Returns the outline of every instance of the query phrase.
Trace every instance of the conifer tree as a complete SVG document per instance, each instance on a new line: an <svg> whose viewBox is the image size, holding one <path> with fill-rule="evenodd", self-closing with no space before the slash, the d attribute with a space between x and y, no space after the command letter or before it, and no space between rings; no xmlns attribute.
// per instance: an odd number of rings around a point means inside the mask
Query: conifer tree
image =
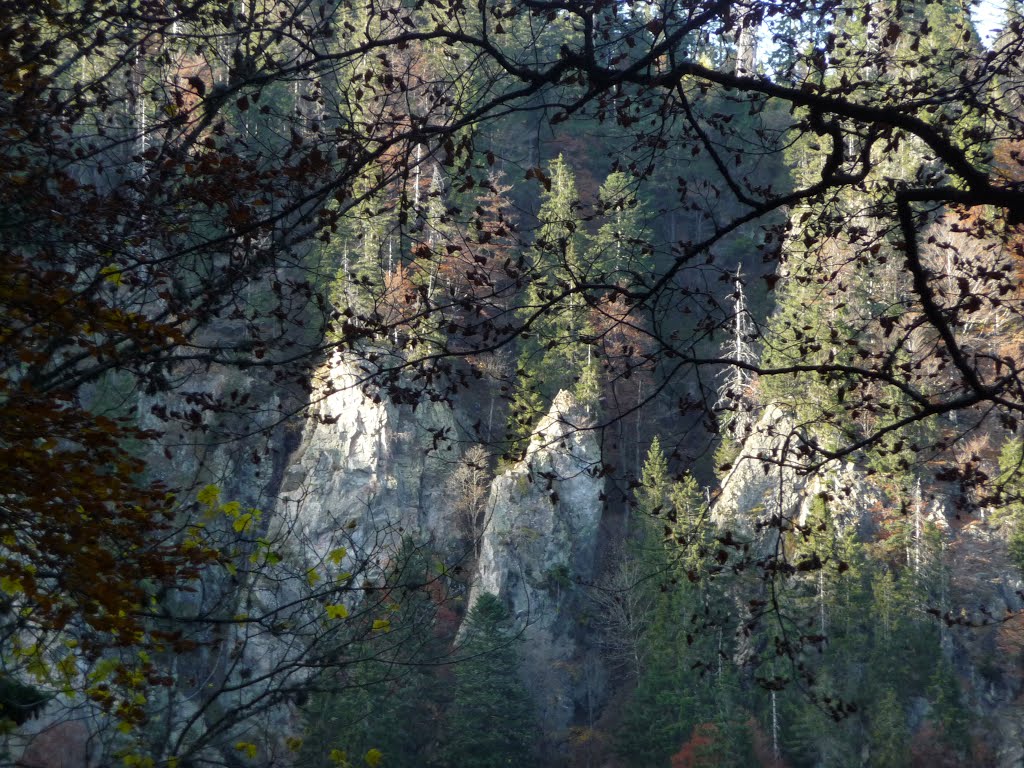
<svg viewBox="0 0 1024 768"><path fill-rule="evenodd" d="M599 191L600 212L602 222L590 246L585 273L587 277L610 282L617 282L620 278L622 270L643 270L649 260L645 216L632 185L630 175L617 171L608 176Z"/></svg>
<svg viewBox="0 0 1024 768"><path fill-rule="evenodd" d="M561 389L572 388L581 377L587 360L586 344L580 340L587 333L585 297L578 291L583 275L582 257L585 251L584 234L581 227L580 202L573 173L563 156L559 155L548 167L548 180L551 186L542 193L542 203L538 216L540 225L533 248L533 266L530 283L520 315L531 323L530 335L524 344L525 364L532 375L543 371L543 376L537 376L543 395L550 399ZM543 310L542 317L531 319L538 310Z"/></svg>
<svg viewBox="0 0 1024 768"><path fill-rule="evenodd" d="M545 402L540 391L540 385L531 371L529 359L524 355L520 362L508 416L507 441L508 448L505 453L508 458L517 459L524 455L529 444L530 438L540 419L546 411Z"/></svg>
<svg viewBox="0 0 1024 768"><path fill-rule="evenodd" d="M656 516L663 512L668 499L668 495L671 482L666 458L660 442L660 436L655 435L650 446L641 474L640 485L636 491L637 508L641 515L651 517Z"/></svg>
<svg viewBox="0 0 1024 768"><path fill-rule="evenodd" d="M415 768L422 765L423 755L434 735L432 724L443 696L435 674L438 659L447 659L447 652L436 626L437 608L435 597L444 587L433 570L431 552L405 537L389 568L394 598L364 619L383 628L337 652L348 658L336 680L337 691L327 686L315 693L302 711L308 727L296 762L299 768L321 768L336 749L357 760L372 750L381 753L383 764L397 768Z"/></svg>
<svg viewBox="0 0 1024 768"><path fill-rule="evenodd" d="M890 688L885 690L884 694L874 703L870 728L871 765L880 768L904 768L910 765L909 745L909 734L904 711L894 690Z"/></svg>
<svg viewBox="0 0 1024 768"><path fill-rule="evenodd" d="M517 640L509 624L509 613L496 595L485 593L478 597L467 617L462 648L466 658L455 667L454 700L449 711L445 750L445 764L462 768L503 768L527 764L537 737L536 717L530 695L518 676L519 658L516 648Z"/></svg>
<svg viewBox="0 0 1024 768"><path fill-rule="evenodd" d="M1008 534L1007 541L1010 557L1015 566L1024 574L1024 444L1018 438L1005 443L1000 454L999 462L1000 472L999 483L1006 502L1004 516L1007 521Z"/></svg>

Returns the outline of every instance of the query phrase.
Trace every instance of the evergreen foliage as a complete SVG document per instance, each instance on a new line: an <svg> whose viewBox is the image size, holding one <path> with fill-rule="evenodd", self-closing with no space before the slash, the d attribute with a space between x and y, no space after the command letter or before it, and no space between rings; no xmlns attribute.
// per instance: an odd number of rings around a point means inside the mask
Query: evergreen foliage
<svg viewBox="0 0 1024 768"><path fill-rule="evenodd" d="M538 727L516 671L516 639L500 601L483 594L468 615L450 694L432 669L448 650L434 617L447 578L388 521L371 533L339 521L326 555L294 520L279 525L293 440L337 383L313 381L324 360L343 360L390 427L429 407L449 407L457 427L438 427L428 454L443 453L446 441L485 439L476 406L489 402L487 441L497 400L507 400L506 456L520 457L557 392L573 391L602 437L602 455L578 474L606 480L607 518L618 519L632 483L640 525L623 525L627 566L642 570L636 631L617 748L632 765L763 763L764 734L792 766L856 765L866 742L873 766L908 765L909 746L932 732L951 760L968 761L980 686L963 687L958 675L980 665L951 634L961 623L998 625L993 647L1015 649L1012 623L990 609L1016 575L965 588L952 544L988 542L990 559L1024 571L1024 449L1021 442L1024 218L1024 30L1020 0L1005 3L1002 29L986 44L960 1L696 4L685 7L596 3L204 3L8 2L0 74L0 714L12 733L51 704L91 731L101 765L256 764L292 736L242 740L271 709L302 700L307 734L298 762L473 766L524 765L535 757ZM724 468L740 453L762 403L783 416L765 431L764 473L816 490L791 513L753 502L727 531L710 522L707 455L722 431L715 463ZM242 488L239 501L220 501L211 457L234 440L241 446L216 471ZM465 535L485 524L477 487L461 511ZM640 455L656 424L677 437L671 465L655 435L641 471ZM842 493L856 498L861 526L834 517L832 502ZM982 622L957 612L954 588L981 605ZM868 490L832 487L839 465ZM374 469L366 498L396 490ZM425 724L448 717L441 747ZM754 58L758 35L774 38L768 57ZM939 508L951 511L949 529L927 519ZM545 574L557 589L567 570Z"/></svg>
<svg viewBox="0 0 1024 768"><path fill-rule="evenodd" d="M307 728L298 757L299 766L322 767L335 750L357 758L374 750L380 753L384 765L406 768L423 765L424 756L432 747L446 694L436 674L438 660L448 658L444 634L438 631L436 593L444 586L432 571L429 550L407 537L393 559L390 575L394 598L381 606L382 610L362 618L372 626L386 627L386 631L372 632L359 642L350 643L341 652L347 657L334 691L329 688L316 692L303 710Z"/></svg>
<svg viewBox="0 0 1024 768"><path fill-rule="evenodd" d="M520 314L531 330L524 344L523 367L528 377L534 377L544 398L549 400L561 389L573 389L583 374L587 359L586 345L582 340L588 333L585 295L579 288L584 279L583 268L586 243L574 173L564 157L560 155L549 165L547 180L538 217L540 224L534 243L532 276Z"/></svg>
<svg viewBox="0 0 1024 768"><path fill-rule="evenodd" d="M445 764L470 768L498 768L521 765L529 761L539 735L531 698L518 676L517 638L509 622L509 614L496 595L484 593L479 596L467 615L461 649L464 659L456 666L452 705L448 712L444 752Z"/></svg>

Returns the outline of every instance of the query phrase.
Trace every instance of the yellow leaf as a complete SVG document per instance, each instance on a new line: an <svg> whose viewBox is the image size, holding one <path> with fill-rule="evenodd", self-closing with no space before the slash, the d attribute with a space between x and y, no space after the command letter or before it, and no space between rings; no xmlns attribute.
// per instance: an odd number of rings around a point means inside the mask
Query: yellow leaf
<svg viewBox="0 0 1024 768"><path fill-rule="evenodd" d="M390 629L390 621L386 619L375 619L371 628L375 631L386 631Z"/></svg>
<svg viewBox="0 0 1024 768"><path fill-rule="evenodd" d="M8 576L0 577L0 590L9 595L14 595L23 591L22 583L18 579Z"/></svg>
<svg viewBox="0 0 1024 768"><path fill-rule="evenodd" d="M252 743L239 741L235 743L234 747L237 751L242 752L250 759L255 759L259 750L256 745Z"/></svg>
<svg viewBox="0 0 1024 768"><path fill-rule="evenodd" d="M339 766L348 766L347 755L344 751L337 749L332 749L329 756L330 761Z"/></svg>
<svg viewBox="0 0 1024 768"><path fill-rule="evenodd" d="M240 502L236 501L232 501L225 504L220 508L222 512L229 517L234 518L238 516L241 510Z"/></svg>
<svg viewBox="0 0 1024 768"><path fill-rule="evenodd" d="M236 518L233 524L233 528L235 531L240 533L245 531L251 526L253 518L252 513L246 513Z"/></svg>
<svg viewBox="0 0 1024 768"><path fill-rule="evenodd" d="M286 740L286 745L289 750L293 752L298 752L302 748L303 742L302 738L294 737L288 737Z"/></svg>
<svg viewBox="0 0 1024 768"><path fill-rule="evenodd" d="M317 570L312 568L307 571L306 578L308 583L310 587L315 587L317 583L321 580L321 576Z"/></svg>
<svg viewBox="0 0 1024 768"><path fill-rule="evenodd" d="M326 612L329 619L343 619L348 617L349 613L345 605L342 604L326 605Z"/></svg>
<svg viewBox="0 0 1024 768"><path fill-rule="evenodd" d="M91 681L99 683L109 679L113 674L119 668L120 664L116 659L110 658L105 658L98 662L88 676Z"/></svg>
<svg viewBox="0 0 1024 768"><path fill-rule="evenodd" d="M38 682L42 683L47 682L50 675L50 671L48 666L40 655L34 655L29 660L26 666L26 671L35 678Z"/></svg>
<svg viewBox="0 0 1024 768"><path fill-rule="evenodd" d="M122 283L122 271L115 263L102 268L100 271L100 275L104 277L106 281L116 286L120 286Z"/></svg>
<svg viewBox="0 0 1024 768"><path fill-rule="evenodd" d="M364 762L371 768L377 768L380 766L383 754L379 749L371 748L364 757Z"/></svg>
<svg viewBox="0 0 1024 768"><path fill-rule="evenodd" d="M134 753L130 753L123 756L122 759L123 764L129 768L153 768L154 762L152 758L147 756L142 756Z"/></svg>
<svg viewBox="0 0 1024 768"><path fill-rule="evenodd" d="M220 489L215 485L210 484L204 487L197 495L197 500L204 505L212 505L216 503L220 495Z"/></svg>
<svg viewBox="0 0 1024 768"><path fill-rule="evenodd" d="M343 546L330 552L327 559L334 565L339 565L347 554L347 550Z"/></svg>
<svg viewBox="0 0 1024 768"><path fill-rule="evenodd" d="M76 658L71 654L69 654L56 664L56 668L62 679L68 681L73 679L77 672Z"/></svg>

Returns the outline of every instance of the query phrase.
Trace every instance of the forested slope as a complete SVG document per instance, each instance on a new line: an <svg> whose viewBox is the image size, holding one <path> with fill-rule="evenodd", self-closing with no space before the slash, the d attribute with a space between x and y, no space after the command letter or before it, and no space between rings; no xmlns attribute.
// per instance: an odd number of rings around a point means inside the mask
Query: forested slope
<svg viewBox="0 0 1024 768"><path fill-rule="evenodd" d="M784 766L1020 765L1024 484L1021 278L1024 261L1024 30L1019 2L999 10L999 30L984 41L961 3L711 2L624 5L600 2L108 2L4 4L0 52L0 714L3 761L20 766Z"/></svg>

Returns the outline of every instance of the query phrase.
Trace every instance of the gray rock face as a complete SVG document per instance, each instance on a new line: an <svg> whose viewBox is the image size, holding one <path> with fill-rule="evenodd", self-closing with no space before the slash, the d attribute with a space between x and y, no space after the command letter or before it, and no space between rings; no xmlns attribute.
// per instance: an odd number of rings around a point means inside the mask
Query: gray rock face
<svg viewBox="0 0 1024 768"><path fill-rule="evenodd" d="M211 566L193 590L164 596L164 610L177 617L246 618L241 623L196 624L197 648L173 661L174 686L152 692L149 705L162 730L147 748L155 754L185 751L214 760L234 760L237 742L253 742L265 764L276 764L271 754L287 755L286 737L301 735L302 725L293 691L301 690L329 644L330 618L325 606L357 613L363 585L385 571L407 535L436 551L465 557L467 547L454 520L446 482L460 461L455 413L446 405L428 402L400 406L364 393L356 364L336 357L316 373L305 410L305 391L282 392L243 374L197 376L196 418L203 420L193 439L184 433L173 459L155 455L152 462L192 495L208 483L219 488L219 504L235 503L254 514L252 527L238 526L222 512L193 503L186 508L206 523L237 567ZM473 592L496 592L510 607L525 637L523 675L536 695L554 761L571 725L585 708L594 709L604 679L583 628L589 606L578 584L594 578L604 482L595 472L601 465L600 451L586 414L569 393L561 393L537 430L524 460L492 481ZM237 391L259 405L247 423L235 423L233 415L201 407L209 399L234 398ZM139 404L143 424L168 430L163 400ZM97 712L97 734L114 732L102 714ZM248 432L250 436L236 440L217 438ZM62 721L64 714L55 714L46 727Z"/></svg>
<svg viewBox="0 0 1024 768"><path fill-rule="evenodd" d="M445 524L444 479L459 458L452 439L456 425L450 408L438 403L424 403L412 408L370 398L360 389L358 371L350 362L336 357L318 376L320 382L310 398L312 404L301 444L288 463L274 516L277 526L286 526L321 556L339 545L338 531L347 531L344 544L363 550L379 546L382 531L400 537L405 531L430 538L442 550L451 536Z"/></svg>
<svg viewBox="0 0 1024 768"><path fill-rule="evenodd" d="M325 615L325 605L343 605L355 614L359 609L361 591L351 584L376 583L402 545L404 536L430 540L440 550L449 543L444 523L443 481L458 457L451 436L456 426L450 408L433 403L401 407L364 393L356 364L337 356L315 373L298 444L277 466L273 501L263 508L259 532L276 562L230 583L214 572L208 579L232 613L254 618L252 622L228 627L226 637L211 645L221 657L196 659L196 667L217 676L218 698L206 707L219 719L222 713L249 711L245 725L260 724L261 749L286 755L285 738L301 734L302 726L288 690L301 689L331 645L331 618ZM242 737L237 733L227 740L230 745Z"/></svg>
<svg viewBox="0 0 1024 768"><path fill-rule="evenodd" d="M840 532L852 527L860 531L868 524L870 511L885 503L884 495L866 481L862 473L850 464L829 468L819 473L810 473L800 455L801 436L792 418L775 404L766 407L721 486L721 491L711 511L713 523L746 536L753 535L756 524L777 515L787 520L804 524L816 498L824 498L835 523Z"/></svg>
<svg viewBox="0 0 1024 768"><path fill-rule="evenodd" d="M163 595L161 609L178 619L213 618L185 626L197 648L168 661L175 685L150 691L148 707L159 729L145 748L154 756L192 753L214 762L237 763L237 742L254 743L262 765L287 765L269 755L291 755L285 740L303 734L295 697L330 644L331 623L324 606L345 604L354 612L361 592L350 584L372 579L386 567L408 533L442 550L455 539L447 527L444 481L459 457L452 439L456 422L450 408L434 403L397 406L363 393L357 366L348 360L336 357L314 374L312 391L287 391L240 372L196 371L193 388L170 397L141 399L138 406L141 425L165 433L174 451L153 453L150 466L191 500L204 485L217 486L220 504L230 502L253 514L252 526L238 526L222 512L186 502L183 513L202 523L222 552L231 556L231 567L210 565L192 589ZM91 706L90 740L113 734L114 743L94 748L94 755L111 754L122 746L108 717ZM24 740L30 749L36 732L43 732L89 705L71 703L65 708L50 707L46 719L25 730ZM219 401L252 403L242 415L206 406Z"/></svg>
<svg viewBox="0 0 1024 768"><path fill-rule="evenodd" d="M576 584L594 576L604 482L594 472L600 465L600 452L595 435L584 429L590 422L570 393L561 391L533 437L523 460L493 480L478 566L470 600L485 592L497 594L509 607L524 635L524 676L531 690L536 692L540 718L551 739L567 727L587 696L588 663L579 640L579 625L584 609Z"/></svg>

